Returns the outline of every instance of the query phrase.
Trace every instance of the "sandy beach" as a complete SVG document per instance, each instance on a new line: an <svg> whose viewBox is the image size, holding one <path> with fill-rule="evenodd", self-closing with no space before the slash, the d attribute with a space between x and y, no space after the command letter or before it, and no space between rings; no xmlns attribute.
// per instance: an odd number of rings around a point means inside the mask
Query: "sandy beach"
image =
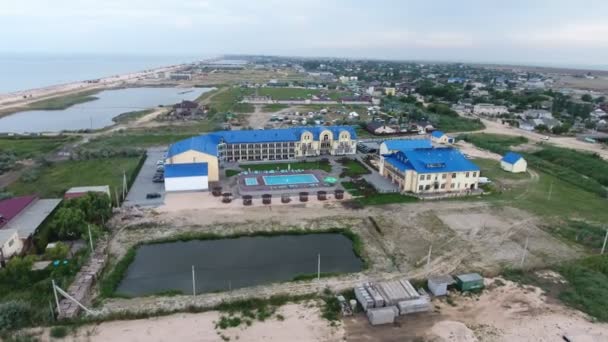
<svg viewBox="0 0 608 342"><path fill-rule="evenodd" d="M111 76L98 79L95 82L86 80L56 85L40 88L20 91L10 93L0 94L0 112L24 106L30 103L37 101L84 91L97 90L101 90L112 87L131 84L161 72L169 72L178 70L184 66L180 64L124 74Z"/></svg>

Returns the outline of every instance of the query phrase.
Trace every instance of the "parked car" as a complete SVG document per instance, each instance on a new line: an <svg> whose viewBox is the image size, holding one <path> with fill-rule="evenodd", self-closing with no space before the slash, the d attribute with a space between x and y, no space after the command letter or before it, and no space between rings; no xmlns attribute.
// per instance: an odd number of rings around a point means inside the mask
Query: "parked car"
<svg viewBox="0 0 608 342"><path fill-rule="evenodd" d="M164 160L160 159L162 160L158 160L156 163L157 167L159 165L164 165Z"/></svg>
<svg viewBox="0 0 608 342"><path fill-rule="evenodd" d="M157 171L161 171L161 169L164 173L164 165L157 165L156 169Z"/></svg>
<svg viewBox="0 0 608 342"><path fill-rule="evenodd" d="M146 195L146 199L154 199L162 197L160 193L149 193Z"/></svg>
<svg viewBox="0 0 608 342"><path fill-rule="evenodd" d="M164 178L162 177L156 177L151 180L155 183L164 183Z"/></svg>

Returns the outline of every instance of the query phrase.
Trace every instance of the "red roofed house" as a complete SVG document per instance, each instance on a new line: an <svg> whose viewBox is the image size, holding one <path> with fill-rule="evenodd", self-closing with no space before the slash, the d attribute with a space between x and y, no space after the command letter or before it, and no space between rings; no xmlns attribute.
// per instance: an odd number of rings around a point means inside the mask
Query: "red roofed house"
<svg viewBox="0 0 608 342"><path fill-rule="evenodd" d="M4 262L4 260L16 255L23 253L31 244L32 238L37 229L58 205L62 199L40 199L36 196L31 195L11 198L0 201L0 267Z"/></svg>

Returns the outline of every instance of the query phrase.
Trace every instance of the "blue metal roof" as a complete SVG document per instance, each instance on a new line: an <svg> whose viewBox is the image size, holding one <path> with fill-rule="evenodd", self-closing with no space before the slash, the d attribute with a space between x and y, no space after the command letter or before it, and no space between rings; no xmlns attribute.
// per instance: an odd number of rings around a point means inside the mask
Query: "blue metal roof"
<svg viewBox="0 0 608 342"><path fill-rule="evenodd" d="M442 131L436 130L431 133L432 136L436 138L440 138L446 134Z"/></svg>
<svg viewBox="0 0 608 342"><path fill-rule="evenodd" d="M451 148L424 148L420 149L408 150L399 152L384 158L401 171L409 169L413 169L418 173L462 172L469 171L479 171L479 167L464 157L458 150Z"/></svg>
<svg viewBox="0 0 608 342"><path fill-rule="evenodd" d="M522 156L516 153L512 152L509 152L505 154L501 160L506 162L510 164L514 164L515 163L519 160L523 158Z"/></svg>
<svg viewBox="0 0 608 342"><path fill-rule="evenodd" d="M279 142L292 142L299 141L302 133L306 131L311 132L315 140L318 140L321 132L327 130L332 131L335 140L341 131L345 131L349 132L352 139L356 139L356 130L351 126L311 126L309 127L298 127L282 129L258 130L218 131L180 141L173 144L168 151L168 157L182 153L189 150L194 150L212 155L217 156L217 145L222 141L229 144L248 143Z"/></svg>
<svg viewBox="0 0 608 342"><path fill-rule="evenodd" d="M165 164L165 178L189 177L202 176L208 176L208 163L184 163L182 164Z"/></svg>
<svg viewBox="0 0 608 342"><path fill-rule="evenodd" d="M397 151L410 150L418 148L431 148L432 146L431 141L427 139L411 139L407 140L388 140L384 142L384 143L389 151Z"/></svg>

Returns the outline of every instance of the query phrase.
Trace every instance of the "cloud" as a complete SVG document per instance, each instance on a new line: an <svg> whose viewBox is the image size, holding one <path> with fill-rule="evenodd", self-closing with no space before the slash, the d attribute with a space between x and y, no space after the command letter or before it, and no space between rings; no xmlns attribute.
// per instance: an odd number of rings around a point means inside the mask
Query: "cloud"
<svg viewBox="0 0 608 342"><path fill-rule="evenodd" d="M509 37L513 42L525 45L531 45L537 47L604 47L608 47L608 23L598 22L596 23L582 23L568 24L562 27L554 28L545 28L538 30L534 30L526 32L521 32L510 35Z"/></svg>
<svg viewBox="0 0 608 342"><path fill-rule="evenodd" d="M475 40L471 34L456 32L419 32L408 30L394 29L390 30L356 33L351 31L347 37L332 37L317 44L318 48L332 48L355 49L369 48L380 49L411 48L415 47L437 49L473 47Z"/></svg>

